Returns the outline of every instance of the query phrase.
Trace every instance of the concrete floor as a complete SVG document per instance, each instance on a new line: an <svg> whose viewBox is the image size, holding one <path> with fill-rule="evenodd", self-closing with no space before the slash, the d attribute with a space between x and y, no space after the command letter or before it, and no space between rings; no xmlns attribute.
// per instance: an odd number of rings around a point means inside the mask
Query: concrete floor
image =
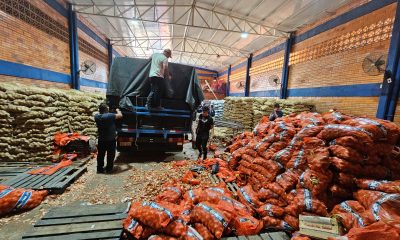
<svg viewBox="0 0 400 240"><path fill-rule="evenodd" d="M37 221L53 206L61 206L74 203L78 203L82 205L99 204L126 202L141 196L145 192L144 189L148 187L152 179L146 178L144 171L149 171L149 173L159 170L164 166L162 162L167 162L188 159L195 159L197 154L191 147L191 142L184 145L184 152L176 153L160 153L154 152L148 153L118 154L115 163L116 172L110 175L102 174L96 174L96 160L91 160L88 164L88 171L83 175L61 195L49 195L46 199L40 206L30 211L6 217L0 219L0 239L5 240L21 239L22 235L31 229L33 224ZM140 178L135 177L136 173L144 176Z"/></svg>

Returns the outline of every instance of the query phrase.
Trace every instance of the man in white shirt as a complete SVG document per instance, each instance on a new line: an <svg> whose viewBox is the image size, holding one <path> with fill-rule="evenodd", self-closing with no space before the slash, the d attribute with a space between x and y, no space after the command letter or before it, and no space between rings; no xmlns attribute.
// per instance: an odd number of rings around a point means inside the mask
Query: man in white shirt
<svg viewBox="0 0 400 240"><path fill-rule="evenodd" d="M162 91L162 88L164 79L170 79L171 77L168 70L168 58L171 58L172 54L170 49L166 49L161 53L154 53L151 58L152 59L150 71L149 75L151 87L151 91L147 99L146 108L150 110L162 110L161 103L160 95Z"/></svg>

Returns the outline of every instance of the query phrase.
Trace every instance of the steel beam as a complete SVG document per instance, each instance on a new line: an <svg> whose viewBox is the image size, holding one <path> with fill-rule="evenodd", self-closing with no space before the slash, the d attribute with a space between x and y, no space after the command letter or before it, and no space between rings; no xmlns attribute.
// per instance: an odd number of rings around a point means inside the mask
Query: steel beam
<svg viewBox="0 0 400 240"><path fill-rule="evenodd" d="M251 53L247 61L246 74L245 91L245 97L249 97L250 93L250 72L252 61L253 54Z"/></svg>
<svg viewBox="0 0 400 240"><path fill-rule="evenodd" d="M107 47L108 53L108 61L109 71L111 71L111 67L113 60L113 47L109 38L108 41Z"/></svg>
<svg viewBox="0 0 400 240"><path fill-rule="evenodd" d="M72 5L69 5L68 12L68 23L69 35L70 57L71 79L71 86L73 89L80 90L79 64L79 46L78 39L77 22L77 18L76 14L73 10Z"/></svg>
<svg viewBox="0 0 400 240"><path fill-rule="evenodd" d="M229 96L230 94L230 82L231 68L232 68L230 64L229 66L227 76L226 92L226 96Z"/></svg>
<svg viewBox="0 0 400 240"><path fill-rule="evenodd" d="M397 6L395 20L393 25L392 36L388 56L386 68L382 85L382 89L381 94L379 100L378 107L376 115L379 118L388 120L393 121L396 108L398 100L400 88L400 63L399 65L400 51L400 0L397 0Z"/></svg>
<svg viewBox="0 0 400 240"><path fill-rule="evenodd" d="M250 19L250 17L241 15L236 13L232 14L223 9L216 9L211 6L206 7L195 4L74 4L74 10L81 14L110 17L128 20L140 21L189 27L204 29L238 33L246 32L253 35L262 36L267 36L279 38L287 38L288 34L285 32ZM173 19L165 19L155 16L155 14L146 14L151 11L155 11L156 8L162 17L168 12L181 13ZM212 15L212 21L209 22L205 20L205 16L209 16ZM187 14L190 21L186 22L182 22L182 20ZM131 13L141 12L141 14L134 14L137 16L133 17L127 14Z"/></svg>
<svg viewBox="0 0 400 240"><path fill-rule="evenodd" d="M290 34L289 38L286 40L285 44L285 48L283 65L281 81L281 88L280 97L281 99L285 99L288 97L287 94L288 85L289 77L289 66L290 54L291 50L294 40L294 38L292 34Z"/></svg>

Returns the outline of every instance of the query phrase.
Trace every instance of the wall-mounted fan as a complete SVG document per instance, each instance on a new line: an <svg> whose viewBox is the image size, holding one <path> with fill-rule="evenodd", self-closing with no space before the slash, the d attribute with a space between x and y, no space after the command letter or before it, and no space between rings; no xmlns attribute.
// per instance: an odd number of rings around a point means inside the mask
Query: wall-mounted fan
<svg viewBox="0 0 400 240"><path fill-rule="evenodd" d="M384 73L385 71L386 63L387 59L387 55L381 52L373 52L369 54L368 54L363 61L362 65L363 71L367 74L371 76L376 76Z"/></svg>
<svg viewBox="0 0 400 240"><path fill-rule="evenodd" d="M243 81L240 81L236 83L236 88L239 89L243 89L245 85Z"/></svg>
<svg viewBox="0 0 400 240"><path fill-rule="evenodd" d="M89 60L85 60L81 65L80 68L80 72L81 72L86 75L91 75L95 73L96 69L96 65L93 61Z"/></svg>
<svg viewBox="0 0 400 240"><path fill-rule="evenodd" d="M269 86L273 87L273 89L277 92L275 93L276 97L279 97L279 92L281 88L281 82L280 78L276 75L271 75L270 77L269 75L268 82Z"/></svg>

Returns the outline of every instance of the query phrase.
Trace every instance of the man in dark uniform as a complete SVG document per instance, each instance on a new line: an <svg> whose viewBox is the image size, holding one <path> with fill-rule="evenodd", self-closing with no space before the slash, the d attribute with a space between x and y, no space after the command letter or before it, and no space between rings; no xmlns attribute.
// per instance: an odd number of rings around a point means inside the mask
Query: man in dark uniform
<svg viewBox="0 0 400 240"><path fill-rule="evenodd" d="M283 116L283 112L281 111L280 106L278 103L275 103L273 112L270 115L269 119L270 121L274 121L275 119L280 118Z"/></svg>
<svg viewBox="0 0 400 240"><path fill-rule="evenodd" d="M101 103L99 107L99 114L96 114L94 118L98 129L98 144L97 167L97 173L104 173L104 159L107 152L107 165L105 169L106 173L111 173L113 169L113 164L115 156L116 148L116 129L115 120L124 117L119 109L116 109L116 113L109 113L109 106L105 103Z"/></svg>
<svg viewBox="0 0 400 240"><path fill-rule="evenodd" d="M200 159L203 154L203 159L204 161L207 157L207 145L209 138L210 130L213 128L214 124L213 118L209 115L209 107L205 105L202 109L202 114L200 114L198 124L196 131L196 144L197 148L199 151L199 157Z"/></svg>

